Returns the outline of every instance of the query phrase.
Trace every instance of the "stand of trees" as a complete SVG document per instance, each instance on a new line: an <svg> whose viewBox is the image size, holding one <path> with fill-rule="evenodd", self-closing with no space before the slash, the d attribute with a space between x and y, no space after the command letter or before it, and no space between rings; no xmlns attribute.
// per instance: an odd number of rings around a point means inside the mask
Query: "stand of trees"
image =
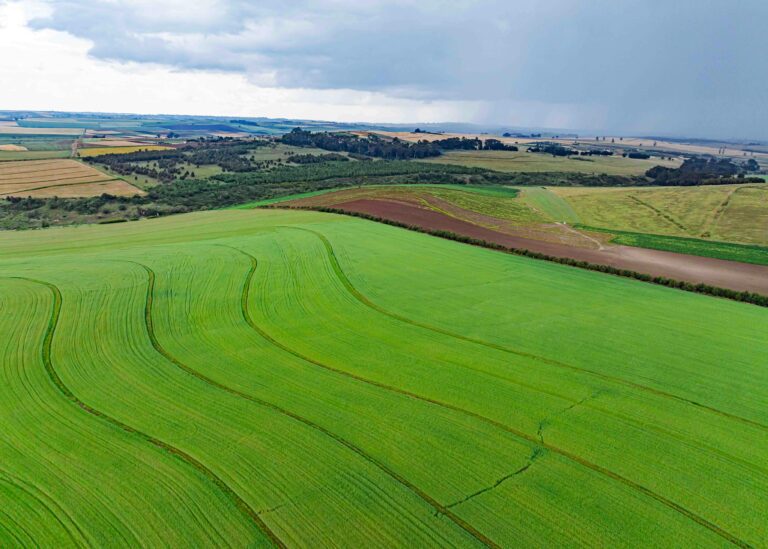
<svg viewBox="0 0 768 549"><path fill-rule="evenodd" d="M719 159L708 157L698 157L685 160L679 168L670 168L659 166L653 167L646 172L646 176L654 180L654 184L658 185L679 186L710 185L751 182L760 183L765 183L761 178L744 176L744 169L729 159Z"/></svg>
<svg viewBox="0 0 768 549"><path fill-rule="evenodd" d="M107 154L84 158L86 162L105 165L111 170L121 175L144 175L165 183L169 183L182 177L192 175L187 172L182 172L182 164L191 164L197 167L204 165L218 165L225 171L242 172L260 168L260 164L252 162L246 155L255 148L270 145L268 140L236 140L229 138L223 139L204 139L193 141L175 149L139 151L125 154Z"/></svg>
<svg viewBox="0 0 768 549"><path fill-rule="evenodd" d="M573 155L579 155L579 151L567 148L561 145L552 143L537 143L537 144L527 149L527 152L536 153L550 154L553 156L563 157Z"/></svg>
<svg viewBox="0 0 768 549"><path fill-rule="evenodd" d="M518 151L517 146L507 145L499 140L490 138L485 140L474 138L455 137L432 141L421 140L415 143L405 141L395 138L390 140L381 138L373 134L363 138L353 134L321 132L311 132L300 128L296 128L279 139L282 143L293 146L318 148L330 151L352 153L350 154L396 160L418 159L439 156L444 150L497 150Z"/></svg>

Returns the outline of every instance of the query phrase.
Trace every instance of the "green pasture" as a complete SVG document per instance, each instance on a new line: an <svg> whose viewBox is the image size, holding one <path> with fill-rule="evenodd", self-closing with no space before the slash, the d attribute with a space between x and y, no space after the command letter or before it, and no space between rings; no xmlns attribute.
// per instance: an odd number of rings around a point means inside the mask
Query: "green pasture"
<svg viewBox="0 0 768 549"><path fill-rule="evenodd" d="M474 247L355 218L306 211L226 209L121 224L0 233L0 396L0 546L342 546L346 547L615 546L765 546L768 542L764 519L768 511L768 370L767 309Z"/></svg>

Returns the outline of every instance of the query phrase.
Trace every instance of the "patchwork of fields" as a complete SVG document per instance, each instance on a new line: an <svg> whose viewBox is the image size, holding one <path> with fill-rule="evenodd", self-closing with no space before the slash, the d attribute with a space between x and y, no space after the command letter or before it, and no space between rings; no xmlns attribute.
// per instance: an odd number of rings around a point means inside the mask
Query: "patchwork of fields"
<svg viewBox="0 0 768 549"><path fill-rule="evenodd" d="M43 160L0 163L0 197L9 196L21 196L46 197L50 196L69 197L91 196L107 193L119 196L128 196L142 192L123 180L115 178L92 167L70 159Z"/></svg>
<svg viewBox="0 0 768 549"><path fill-rule="evenodd" d="M0 545L93 545L484 546L539 545L747 547L767 545L768 432L768 310L477 248L358 219L313 212L229 210L108 226L0 234L0 340L13 344L0 346L0 423Z"/></svg>
<svg viewBox="0 0 768 549"><path fill-rule="evenodd" d="M519 250L529 250L555 257L567 258L676 280L768 295L768 247L622 231L608 228L578 225L582 218L568 199L569 193L599 193L596 189L564 189L530 187L520 189L464 186L402 185L364 187L293 197L285 203L290 207L311 208L328 208L362 214L388 220L429 231L443 231ZM750 219L742 219L738 227L743 231L758 229ZM605 189L605 193L615 193L622 189ZM687 198L683 187L679 199Z"/></svg>
<svg viewBox="0 0 768 549"><path fill-rule="evenodd" d="M171 150L173 147L158 145L142 145L116 146L92 147L78 149L77 155L81 157L89 157L110 154L126 154L140 151L151 150Z"/></svg>

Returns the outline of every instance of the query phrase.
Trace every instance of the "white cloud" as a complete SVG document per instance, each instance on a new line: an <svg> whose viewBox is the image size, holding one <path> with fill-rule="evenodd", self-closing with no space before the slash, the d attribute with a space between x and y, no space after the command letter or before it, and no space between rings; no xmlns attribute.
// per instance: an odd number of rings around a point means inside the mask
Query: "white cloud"
<svg viewBox="0 0 768 549"><path fill-rule="evenodd" d="M4 82L0 89L0 105L5 109L24 109L183 114L312 118L344 121L455 120L470 120L478 106L470 102L450 101L419 101L390 97L382 93L344 89L317 90L298 88L287 89L254 85L244 73L179 69L155 63L117 62L100 60L88 55L93 42L64 32L45 29L33 30L27 26L29 19L46 11L44 4L19 2L0 5L0 51L5 52L0 58L0 71Z"/></svg>
<svg viewBox="0 0 768 549"><path fill-rule="evenodd" d="M549 0L540 3L521 0L298 0L203 0L192 5L186 0L18 0L5 6L6 27L0 35L1 57L4 81L0 93L5 105L33 104L40 108L276 116L400 122L465 121L518 126L552 126L613 131L764 138L768 132L768 59L762 53L768 2L756 0L725 3L720 0L589 0Z"/></svg>

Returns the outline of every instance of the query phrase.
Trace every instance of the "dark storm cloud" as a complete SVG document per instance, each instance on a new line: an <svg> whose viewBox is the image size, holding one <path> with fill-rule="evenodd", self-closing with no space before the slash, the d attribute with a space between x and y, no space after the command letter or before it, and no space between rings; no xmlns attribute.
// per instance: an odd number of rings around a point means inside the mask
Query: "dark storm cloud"
<svg viewBox="0 0 768 549"><path fill-rule="evenodd" d="M481 101L487 105L483 122L515 124L515 114L528 103L559 110L565 123L580 128L702 135L768 137L768 58L764 55L768 2L757 0L725 2L721 0L635 1L630 0L470 1L367 1L335 0L280 2L221 1L175 2L72 0L52 3L52 16L34 21L34 27L61 30L93 41L92 56L102 59L159 63L183 69L212 69L244 73L256 84L294 88L374 90L397 96L427 100L446 99Z"/></svg>

